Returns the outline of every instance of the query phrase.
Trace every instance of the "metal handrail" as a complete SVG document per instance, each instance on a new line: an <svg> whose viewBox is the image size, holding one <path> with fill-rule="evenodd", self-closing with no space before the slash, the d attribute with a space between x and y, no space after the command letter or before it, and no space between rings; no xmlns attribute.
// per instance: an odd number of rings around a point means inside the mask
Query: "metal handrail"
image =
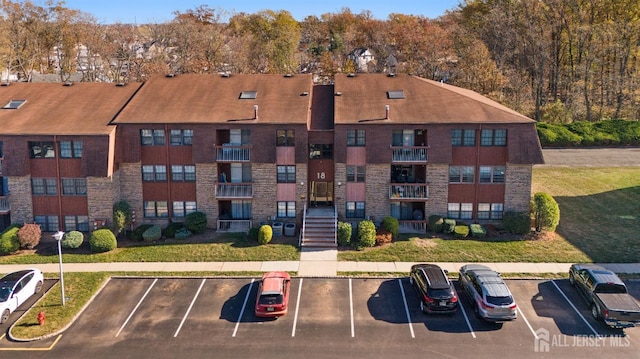
<svg viewBox="0 0 640 359"><path fill-rule="evenodd" d="M337 240L338 222L337 209L337 205L334 205L334 243L337 247Z"/></svg>
<svg viewBox="0 0 640 359"><path fill-rule="evenodd" d="M299 242L298 246L301 247L302 238L304 237L305 226L306 222L307 205L305 202L303 209L303 213L302 228L299 235Z"/></svg>

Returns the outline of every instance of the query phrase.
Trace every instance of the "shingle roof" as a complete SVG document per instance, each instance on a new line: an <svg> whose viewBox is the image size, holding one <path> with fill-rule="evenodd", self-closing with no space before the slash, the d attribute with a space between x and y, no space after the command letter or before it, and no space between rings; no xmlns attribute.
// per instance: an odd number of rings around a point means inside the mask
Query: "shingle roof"
<svg viewBox="0 0 640 359"><path fill-rule="evenodd" d="M226 77L218 75L181 74L174 77L156 76L147 81L129 105L118 117L114 123L118 124L127 123L231 123L235 122L252 123L307 123L310 115L313 82L310 74L288 76L280 75L252 75L236 74ZM242 91L257 91L256 99L239 99ZM258 119L254 121L254 104L258 106Z"/></svg>
<svg viewBox="0 0 640 359"><path fill-rule="evenodd" d="M19 109L0 109L0 135L84 135L107 134L113 132L113 126L108 125L139 87L139 84L129 84L119 87L113 84L101 83L75 83L71 86L65 86L61 83L12 83L7 86L0 86L0 107L4 106L12 100L27 100Z"/></svg>

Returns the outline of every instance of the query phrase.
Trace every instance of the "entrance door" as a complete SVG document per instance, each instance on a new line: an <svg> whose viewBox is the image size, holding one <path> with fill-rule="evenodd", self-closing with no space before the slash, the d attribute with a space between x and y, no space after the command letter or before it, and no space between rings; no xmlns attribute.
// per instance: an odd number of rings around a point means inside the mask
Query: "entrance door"
<svg viewBox="0 0 640 359"><path fill-rule="evenodd" d="M308 205L313 206L328 206L333 205L334 181L333 144L310 144L308 175L309 181L308 185L309 191L309 201Z"/></svg>

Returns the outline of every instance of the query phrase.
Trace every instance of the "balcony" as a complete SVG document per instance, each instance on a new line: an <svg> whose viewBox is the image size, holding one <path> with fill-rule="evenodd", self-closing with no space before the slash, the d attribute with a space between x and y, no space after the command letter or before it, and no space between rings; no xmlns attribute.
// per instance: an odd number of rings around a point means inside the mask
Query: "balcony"
<svg viewBox="0 0 640 359"><path fill-rule="evenodd" d="M9 198L9 196L0 196L0 214L6 214L11 212L11 208Z"/></svg>
<svg viewBox="0 0 640 359"><path fill-rule="evenodd" d="M252 227L252 220L217 220L217 232L243 232L247 233Z"/></svg>
<svg viewBox="0 0 640 359"><path fill-rule="evenodd" d="M251 145L238 145L224 144L221 146L213 146L216 150L216 162L250 162L250 155Z"/></svg>
<svg viewBox="0 0 640 359"><path fill-rule="evenodd" d="M399 233L425 233L427 229L427 221L423 220L399 220Z"/></svg>
<svg viewBox="0 0 640 359"><path fill-rule="evenodd" d="M407 199L410 200L423 200L428 198L428 185L423 183L391 183L389 189L389 198L393 200Z"/></svg>
<svg viewBox="0 0 640 359"><path fill-rule="evenodd" d="M392 162L397 163L427 163L428 158L428 154L427 152L428 146L415 146L409 147L403 146L401 147L391 146L392 152Z"/></svg>
<svg viewBox="0 0 640 359"><path fill-rule="evenodd" d="M232 183L228 182L220 183L220 182L216 184L216 199L249 199L253 198L252 183Z"/></svg>

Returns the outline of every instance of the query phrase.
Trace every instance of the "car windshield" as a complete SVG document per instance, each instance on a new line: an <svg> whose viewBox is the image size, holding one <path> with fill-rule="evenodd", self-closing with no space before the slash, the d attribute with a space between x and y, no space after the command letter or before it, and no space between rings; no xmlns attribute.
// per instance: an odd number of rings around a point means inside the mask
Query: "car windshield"
<svg viewBox="0 0 640 359"><path fill-rule="evenodd" d="M623 285L611 283L601 283L603 284L598 284L594 292L597 293L626 293L626 287Z"/></svg>
<svg viewBox="0 0 640 359"><path fill-rule="evenodd" d="M508 296L487 296L486 299L487 303L500 306L507 305L509 305L513 303L513 301L512 297Z"/></svg>
<svg viewBox="0 0 640 359"><path fill-rule="evenodd" d="M11 292L12 288L10 287L0 287L0 302L2 302L7 301Z"/></svg>
<svg viewBox="0 0 640 359"><path fill-rule="evenodd" d="M259 304L264 305L269 305L282 304L283 302L283 295L281 294L264 294L260 296L259 300Z"/></svg>
<svg viewBox="0 0 640 359"><path fill-rule="evenodd" d="M440 298L447 298L451 297L451 292L449 288L444 288L440 289L432 288L429 292L429 297L437 299Z"/></svg>

